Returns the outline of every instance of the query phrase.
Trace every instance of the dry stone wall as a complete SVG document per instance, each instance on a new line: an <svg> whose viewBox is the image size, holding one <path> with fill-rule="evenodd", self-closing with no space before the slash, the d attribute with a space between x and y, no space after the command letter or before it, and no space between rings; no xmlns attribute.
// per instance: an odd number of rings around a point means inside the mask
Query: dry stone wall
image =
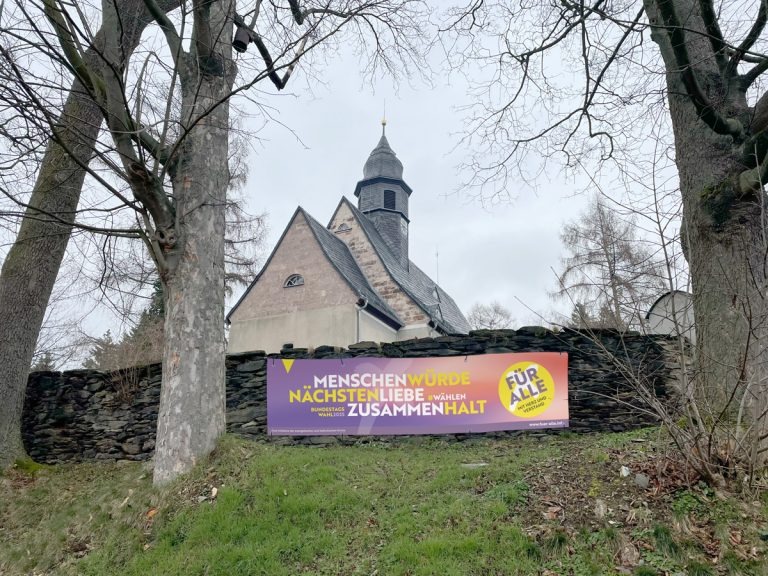
<svg viewBox="0 0 768 576"><path fill-rule="evenodd" d="M526 327L518 330L476 331L467 336L448 336L382 344L363 342L344 349L322 346L312 350L288 348L277 354L250 352L231 355L227 357L227 430L231 433L272 442L314 444L368 442L371 438L350 437L342 438L331 437L269 438L266 434L266 365L278 358L338 358L360 356L405 357L453 356L534 351L559 351L569 353L569 388L570 428L571 432L623 431L655 424L654 418L640 409L635 377L669 403L674 402L674 391L681 375L681 368L674 341L666 337L623 334L607 330L589 334L571 330L556 332L537 327ZM146 460L153 453L162 366L152 365L116 372L77 370L62 372L38 372L30 375L24 410L23 434L28 453L37 461L50 463L95 459ZM499 437L523 432L494 432L485 436ZM450 435L443 438L461 440L471 435ZM542 435L547 432L538 430L524 434Z"/></svg>

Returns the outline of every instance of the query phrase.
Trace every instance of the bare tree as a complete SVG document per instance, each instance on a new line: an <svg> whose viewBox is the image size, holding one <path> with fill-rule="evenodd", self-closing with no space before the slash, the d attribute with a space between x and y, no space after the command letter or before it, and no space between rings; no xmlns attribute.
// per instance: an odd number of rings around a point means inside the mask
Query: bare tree
<svg viewBox="0 0 768 576"><path fill-rule="evenodd" d="M494 301L488 304L475 303L469 311L467 317L470 327L474 330L487 329L491 330L504 329L508 329L512 327L513 319L510 311L497 301Z"/></svg>
<svg viewBox="0 0 768 576"><path fill-rule="evenodd" d="M262 80L270 80L278 90L284 88L299 59L310 64L313 49L335 38L342 29L349 28L358 41L370 32L376 41L369 53L371 67L395 70L398 64L407 64L418 55L420 3L412 0L324 3L274 3L267 7L258 2L243 16L237 15L233 0L193 1L171 17L153 0L144 1L165 39L162 59L155 50L148 50L144 61L123 73L118 65L123 59L120 35L122 16L115 4L105 3L99 16L106 33L97 64L89 66L83 58L96 38L89 32L92 16L56 0L43 0L41 5L27 2L16 4L35 33L33 47L48 58L55 73L61 66L78 79L103 114L111 140L93 146L101 167L109 170L109 178L95 170L89 171L123 208L134 213L133 224L115 232L142 237L162 279L165 298L164 368L155 462L155 482L163 483L184 472L211 449L224 428L224 325L223 321L225 248L224 231L227 186L230 180L228 162L229 100ZM234 45L240 52L255 44L255 58L232 59L232 24L237 28ZM14 67L19 86L29 87L27 71ZM44 13L50 23L49 29L39 29L35 8ZM128 187L128 192L116 184L115 176Z"/></svg>
<svg viewBox="0 0 768 576"><path fill-rule="evenodd" d="M33 90L19 88L15 67L28 65L30 48L26 35L36 31L24 25L26 17L8 6L0 14L0 111L3 121L0 130L0 181L3 193L16 201L18 215L24 216L15 242L3 261L0 277L0 388L0 469L24 453L21 437L21 413L28 372L47 307L76 216L81 191L102 122L102 111L76 75L48 91L49 83L30 82ZM122 0L116 4L124 17L120 35L121 48L118 59L113 64L118 74L124 70L145 29L153 20L142 0ZM107 31L102 26L94 35L89 46L82 55L83 64L90 68L98 64ZM35 183L28 197L13 192L25 187L30 178ZM163 0L158 3L164 11L177 7L179 2ZM20 170L28 177L10 180Z"/></svg>
<svg viewBox="0 0 768 576"><path fill-rule="evenodd" d="M763 93L762 77L768 69L768 43L765 33L768 9L767 1L717 2L710 0L659 0L564 2L522 4L509 0L473 0L467 8L454 12L446 29L454 64L489 70L477 94L478 107L470 118L469 140L478 144L473 167L474 183L492 192L506 190L506 181L514 175L530 179L557 159L572 167L585 167L592 178L599 178L606 162L622 170L637 164L657 144L652 138L657 127L671 127L676 165L683 212L682 241L691 276L697 332L695 394L719 400L718 421L739 422L737 435L710 438L711 454L721 450L762 466L768 459L768 308L765 291L768 285L765 182L768 175L768 98Z"/></svg>
<svg viewBox="0 0 768 576"><path fill-rule="evenodd" d="M663 262L656 254L655 247L639 235L637 225L632 215L622 216L616 211L607 206L599 196L593 195L587 208L578 219L567 224L561 234L561 241L568 254L563 260L563 268L558 277L558 291L553 295L559 299L567 298L580 304L575 310L583 323L590 318L593 325L596 319L601 327L609 327L621 330L642 328L644 314L657 297L666 290Z"/></svg>
<svg viewBox="0 0 768 576"><path fill-rule="evenodd" d="M584 329L586 330L608 328L617 330L621 328L616 325L614 317L610 309L605 304L596 310L582 302L575 301L570 315L564 322L565 326L576 329Z"/></svg>

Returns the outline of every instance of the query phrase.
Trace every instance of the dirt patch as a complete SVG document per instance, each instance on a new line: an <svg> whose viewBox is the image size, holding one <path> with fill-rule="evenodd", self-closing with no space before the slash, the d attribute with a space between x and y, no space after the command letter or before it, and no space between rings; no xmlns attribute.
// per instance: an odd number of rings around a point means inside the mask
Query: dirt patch
<svg viewBox="0 0 768 576"><path fill-rule="evenodd" d="M607 547L613 551L618 573L631 573L633 568L643 565L661 567L660 573L675 574L674 567L685 568L688 551L694 551L708 560L701 572L731 574L724 562L732 556L744 561L757 560L766 555L766 527L764 505L758 500L751 501L748 494L733 495L715 492L699 481L699 477L672 451L660 452L656 442L637 439L618 448L601 448L576 443L563 450L561 457L549 462L543 462L524 477L531 490L521 516L528 519L527 533L545 546L560 534L567 535L568 546L591 539L596 545Z"/></svg>

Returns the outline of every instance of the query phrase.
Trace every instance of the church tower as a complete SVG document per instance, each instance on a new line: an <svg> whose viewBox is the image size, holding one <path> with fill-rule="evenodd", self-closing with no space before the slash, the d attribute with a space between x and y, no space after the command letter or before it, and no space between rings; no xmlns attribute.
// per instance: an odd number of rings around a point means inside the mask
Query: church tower
<svg viewBox="0 0 768 576"><path fill-rule="evenodd" d="M403 166L390 146L385 135L386 121L382 121L382 137L364 165L364 177L356 186L355 195L358 199L358 209L370 219L389 247L404 268L408 269L408 228L409 222L408 211L409 197L412 191L402 178Z"/></svg>

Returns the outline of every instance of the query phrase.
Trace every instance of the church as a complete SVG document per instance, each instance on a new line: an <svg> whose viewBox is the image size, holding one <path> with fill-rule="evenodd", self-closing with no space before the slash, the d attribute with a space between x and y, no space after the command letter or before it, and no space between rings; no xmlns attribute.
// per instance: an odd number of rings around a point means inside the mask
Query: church
<svg viewBox="0 0 768 576"><path fill-rule="evenodd" d="M341 199L326 227L300 207L296 210L262 269L226 317L230 326L228 351L232 353L256 350L276 352L287 344L297 347L316 347L320 345L346 346L359 341L391 342L421 337L468 333L468 322L452 298L409 259L409 199L413 191L403 179L403 166L388 142L383 121L382 136L364 165L363 178L355 187L356 204L345 197Z"/></svg>

